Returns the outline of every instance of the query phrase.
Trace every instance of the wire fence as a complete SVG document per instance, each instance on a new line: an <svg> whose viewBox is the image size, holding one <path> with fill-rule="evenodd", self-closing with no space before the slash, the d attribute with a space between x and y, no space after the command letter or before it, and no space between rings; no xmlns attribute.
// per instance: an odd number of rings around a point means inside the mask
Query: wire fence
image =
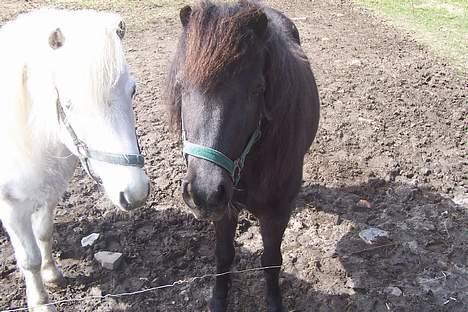
<svg viewBox="0 0 468 312"><path fill-rule="evenodd" d="M11 312L28 311L35 308L47 306L56 306L60 304L75 303L86 301L99 300L110 298L118 298L134 296L159 290L179 286L184 284L189 285L199 280L203 280L209 278L215 278L220 276L231 275L262 271L269 269L282 269L281 264L276 266L265 266L240 270L233 270L221 273L204 274L204 275L178 280L172 283L135 291L112 294L89 296L85 297L60 300L34 307L27 307L11 308L3 310L0 310L0 312ZM395 242L392 242L380 245L355 251L347 254L339 255L340 258L345 258L363 253L377 250L388 247L396 247L401 244ZM443 279L447 280L448 276L445 272L441 272L442 276L426 279L421 279L421 283L428 283ZM453 297L449 297L443 304L444 306L453 301L459 301ZM328 258L334 258L338 256L336 253L328 256L321 257L322 260ZM463 291L467 287L463 287L457 290ZM415 275L413 279L418 278ZM399 282L394 284L398 286Z"/></svg>
<svg viewBox="0 0 468 312"><path fill-rule="evenodd" d="M172 283L135 291L112 294L100 295L60 300L41 305L40 307L47 306L54 306L66 303L74 303L95 300L101 300L109 298L118 298L138 295L163 289L170 288L186 284L191 284L198 280L228 275L241 274L250 272L263 271L269 269L281 269L281 264L276 266L265 266L241 270L234 270L221 273L204 274L204 275L178 280ZM352 252L346 255L341 255L341 257L347 257L387 247L394 247L398 245L395 241L390 243L384 244ZM38 307L21 307L12 309L0 310L0 312L12 312L27 311ZM333 255L321 257L321 259L337 257L334 253Z"/></svg>
<svg viewBox="0 0 468 312"><path fill-rule="evenodd" d="M60 304L69 303L75 303L85 301L97 300L101 300L109 298L118 298L131 296L138 295L159 290L167 288L170 288L185 284L191 284L198 280L201 280L209 278L213 278L221 276L239 274L258 271L263 271L269 269L278 269L282 267L279 265L277 266L266 266L260 267L241 270L235 270L221 273L213 274L207 274L195 277L191 277L186 279L178 280L170 284L167 284L154 287L131 292L126 292L114 294L109 294L98 296L89 296L80 298L76 298L60 300L52 302L42 305L34 307L26 307L16 308L4 310L0 310L0 312L7 312L28 311L35 308L46 306L55 306Z"/></svg>

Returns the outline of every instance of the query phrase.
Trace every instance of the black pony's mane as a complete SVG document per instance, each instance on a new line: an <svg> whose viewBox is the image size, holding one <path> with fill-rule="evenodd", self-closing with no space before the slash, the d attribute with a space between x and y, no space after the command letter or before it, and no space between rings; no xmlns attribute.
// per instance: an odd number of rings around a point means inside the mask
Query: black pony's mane
<svg viewBox="0 0 468 312"><path fill-rule="evenodd" d="M263 14L259 7L247 2L243 2L236 6L218 6L208 1L203 1L198 8L192 11L189 22L186 26L184 69L184 78L185 82L204 90L215 88L221 79L223 72L235 70L237 64L243 60L250 46L254 44L255 38L250 26L253 23Z"/></svg>

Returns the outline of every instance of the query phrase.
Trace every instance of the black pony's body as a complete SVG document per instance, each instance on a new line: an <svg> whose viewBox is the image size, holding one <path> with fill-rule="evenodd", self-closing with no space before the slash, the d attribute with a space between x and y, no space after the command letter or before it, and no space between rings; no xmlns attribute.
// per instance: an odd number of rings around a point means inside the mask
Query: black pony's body
<svg viewBox="0 0 468 312"><path fill-rule="evenodd" d="M184 132L186 139L222 152L232 159L237 158L256 127L261 124L261 137L248 154L239 184L235 185L223 169L210 162L194 157L188 157L188 172L184 182L184 199L195 214L214 221L216 232L217 272L229 271L234 257L233 241L236 228L238 211L232 207L245 207L259 219L264 246L262 265L273 266L282 264L280 247L284 231L288 223L302 179L303 160L316 134L319 120L319 99L315 81L307 58L300 47L299 34L292 21L277 11L254 3L243 1L234 5L217 5L204 1L197 9L185 8L181 10L181 19L184 29L172 67L169 79L168 95L173 126ZM267 303L269 311L282 311L282 301L278 281L279 269L267 269L265 273L267 289ZM228 286L228 276L217 277L210 306L213 311L225 311Z"/></svg>
<svg viewBox="0 0 468 312"><path fill-rule="evenodd" d="M266 87L266 102L275 107L262 128L262 138L247 159L240 186L241 191L234 193L234 200L245 204L248 209L257 216L272 211L271 205L275 205L285 200L289 202L294 199L300 187L302 180L303 159L313 140L317 131L319 116L319 100L314 78L305 55L294 55L301 52L296 45L299 38L296 28L292 22L280 13L274 10L263 8L268 17L271 31L275 30L276 39L272 38L270 54L271 62L280 62L281 58L291 58L287 60L283 60L283 64L277 63L268 69L266 75L270 75L269 83ZM293 51L289 51L287 45L292 45ZM276 71L277 67L285 67L280 71ZM289 90L282 95L280 90Z"/></svg>

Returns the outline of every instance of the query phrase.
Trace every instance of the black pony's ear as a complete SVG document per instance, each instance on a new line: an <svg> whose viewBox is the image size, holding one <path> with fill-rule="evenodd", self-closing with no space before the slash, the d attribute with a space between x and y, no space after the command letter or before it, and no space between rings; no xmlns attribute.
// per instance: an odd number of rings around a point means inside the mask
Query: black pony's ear
<svg viewBox="0 0 468 312"><path fill-rule="evenodd" d="M266 15L263 11L259 10L252 16L252 18L248 23L249 28L253 30L255 34L258 38L263 38L264 35L267 29L268 23L268 19Z"/></svg>
<svg viewBox="0 0 468 312"><path fill-rule="evenodd" d="M180 11L180 19L183 26L184 27L186 27L188 24L189 23L192 12L192 8L188 5L186 6L184 6Z"/></svg>

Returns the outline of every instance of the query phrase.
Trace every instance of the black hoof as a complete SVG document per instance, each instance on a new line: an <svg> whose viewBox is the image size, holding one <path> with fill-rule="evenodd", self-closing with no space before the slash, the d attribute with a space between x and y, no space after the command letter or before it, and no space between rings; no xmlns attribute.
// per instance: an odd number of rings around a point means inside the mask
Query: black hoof
<svg viewBox="0 0 468 312"><path fill-rule="evenodd" d="M267 299L266 303L267 307L267 312L287 312L287 310L283 305L281 298L282 297L275 297L273 300L273 298L269 300Z"/></svg>
<svg viewBox="0 0 468 312"><path fill-rule="evenodd" d="M226 298L216 298L214 297L210 299L209 304L209 311L212 312L225 312L227 309L227 302Z"/></svg>
<svg viewBox="0 0 468 312"><path fill-rule="evenodd" d="M267 312L287 312L286 308L281 305L276 305L274 306L268 306L267 308Z"/></svg>

